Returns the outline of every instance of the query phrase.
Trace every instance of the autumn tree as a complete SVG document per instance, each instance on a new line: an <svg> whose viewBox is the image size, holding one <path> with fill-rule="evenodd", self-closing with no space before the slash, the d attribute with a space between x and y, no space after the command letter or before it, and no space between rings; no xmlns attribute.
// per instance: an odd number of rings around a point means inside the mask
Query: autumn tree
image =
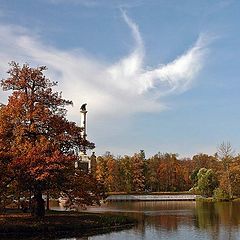
<svg viewBox="0 0 240 240"><path fill-rule="evenodd" d="M106 190L110 192L119 191L119 171L118 164L116 160L113 155L108 152L105 155L97 158L97 165L96 178L104 184Z"/></svg>
<svg viewBox="0 0 240 240"><path fill-rule="evenodd" d="M103 184L99 183L95 177L92 177L92 175L85 172L80 169L76 169L72 168L65 172L64 179L63 183L60 186L60 188L57 188L58 191L55 190L55 194L58 193L58 195L66 196L68 200L67 205L68 206L72 207L81 208L90 205L96 204L100 205L100 200L104 198L105 198L105 193Z"/></svg>
<svg viewBox="0 0 240 240"><path fill-rule="evenodd" d="M130 192L132 189L132 168L131 157L126 155L120 159L119 160L119 164L120 182L121 190L123 191Z"/></svg>
<svg viewBox="0 0 240 240"><path fill-rule="evenodd" d="M158 175L158 170L157 172L160 162L159 154L154 155L154 156L147 160L146 165L147 170L146 171L146 188L152 192L153 191L159 191L160 189L160 185Z"/></svg>
<svg viewBox="0 0 240 240"><path fill-rule="evenodd" d="M75 176L74 172L74 164L76 157L73 150L76 148L92 148L94 145L82 139L80 134L82 129L73 122L69 122L66 118L66 111L65 107L73 102L62 98L61 93L55 92L51 89L58 83L51 81L42 74L47 69L44 66L33 68L26 64L22 66L12 61L11 68L8 72L9 78L2 80L1 83L3 90L12 92L6 105L1 106L0 125L0 164L7 172L1 174L0 179L4 179L1 184L5 186L13 180L17 182L22 191L26 190L31 191L34 197L33 200L35 206L34 211L34 216L44 216L44 202L42 198L43 192L50 189L59 189L66 184L67 178ZM77 187L81 186L81 182L79 182ZM71 174L65 174L70 171Z"/></svg>
<svg viewBox="0 0 240 240"><path fill-rule="evenodd" d="M224 194L228 196L228 198L232 198L234 196L240 196L240 159L239 155L232 159L228 166L228 170L226 171L224 167L224 169L219 176L220 187L219 185L219 187L221 192L226 193ZM230 187L232 195L229 194L229 187ZM230 182L230 186L229 185Z"/></svg>
<svg viewBox="0 0 240 240"><path fill-rule="evenodd" d="M146 174L146 186L148 190L153 191L185 191L191 188L192 184L189 178L190 175L193 170L193 161L189 159L178 159L177 154L167 153L160 153L159 153L148 159L146 162L147 169Z"/></svg>
<svg viewBox="0 0 240 240"><path fill-rule="evenodd" d="M97 180L101 182L104 186L107 191L107 179L109 174L108 173L107 164L107 160L104 156L100 156L98 157L97 158L97 163L96 172L96 176Z"/></svg>
<svg viewBox="0 0 240 240"><path fill-rule="evenodd" d="M195 167L195 169L199 170L201 168L205 168L209 169L210 168L216 171L219 170L219 166L217 158L215 156L207 155L209 154L200 153L195 155L194 155L192 159L193 163Z"/></svg>
<svg viewBox="0 0 240 240"><path fill-rule="evenodd" d="M224 169L223 175L225 175L224 177L225 181L224 182L227 184L223 184L223 182L223 180L221 185L227 185L226 189L227 188L228 189L227 191L229 195L230 199L231 198L233 197L232 186L230 175L230 166L233 160L234 150L233 150L231 145L230 142L223 142L218 148L218 154L219 158L221 161L223 165Z"/></svg>
<svg viewBox="0 0 240 240"><path fill-rule="evenodd" d="M174 191L179 190L179 187L178 185L181 181L182 183L183 178L181 175L181 171L180 164L179 160L177 158L177 154L167 153L163 154L160 154L161 161L160 162L157 170L160 183L160 190L165 191Z"/></svg>
<svg viewBox="0 0 240 240"><path fill-rule="evenodd" d="M142 152L139 153L134 155L131 160L132 168L132 189L133 191L140 192L144 190L144 184L145 180L144 173L144 158Z"/></svg>
<svg viewBox="0 0 240 240"><path fill-rule="evenodd" d="M229 169L230 175L230 179L232 187L232 194L236 196L240 196L240 158L238 155L234 160L232 164L231 164Z"/></svg>
<svg viewBox="0 0 240 240"><path fill-rule="evenodd" d="M176 184L176 191L187 191L192 187L192 183L189 177L192 171L193 167L191 161L192 160L186 159L181 159L177 161L176 176L177 181Z"/></svg>
<svg viewBox="0 0 240 240"><path fill-rule="evenodd" d="M109 175L107 179L107 183L108 189L110 192L115 192L119 191L119 172L118 163L116 159L112 156L110 156L108 157L107 166L109 173Z"/></svg>
<svg viewBox="0 0 240 240"><path fill-rule="evenodd" d="M4 210L5 206L10 203L13 199L8 196L13 196L13 192L16 188L16 182L14 182L13 171L12 173L11 166L11 158L7 152L5 152L5 149L1 149L0 152L0 211L3 210Z"/></svg>

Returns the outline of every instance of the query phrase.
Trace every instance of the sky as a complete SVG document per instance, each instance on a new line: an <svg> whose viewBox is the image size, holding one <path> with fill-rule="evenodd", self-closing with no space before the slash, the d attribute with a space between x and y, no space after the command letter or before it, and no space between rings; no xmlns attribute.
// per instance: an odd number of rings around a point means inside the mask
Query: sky
<svg viewBox="0 0 240 240"><path fill-rule="evenodd" d="M14 60L21 64L27 63L32 67L47 66L46 76L59 83L55 91L62 91L63 97L73 101L73 107L68 107L68 119L80 123L79 107L87 102L88 117L88 139L96 144L95 153L99 155L109 151L115 155L131 155L144 149L147 157L160 152L178 153L180 157L191 157L195 154L201 153L214 154L221 143L229 141L236 152L240 152L240 93L240 27L240 0L203 0L199 1L185 0L37 0L0 0L0 78L7 78L8 63ZM9 93L0 90L0 102L6 103Z"/></svg>

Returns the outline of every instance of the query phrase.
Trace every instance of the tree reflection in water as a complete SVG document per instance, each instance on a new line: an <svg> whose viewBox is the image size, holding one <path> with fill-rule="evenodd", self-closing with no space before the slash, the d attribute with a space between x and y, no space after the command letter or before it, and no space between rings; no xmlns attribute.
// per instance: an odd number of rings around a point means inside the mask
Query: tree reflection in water
<svg viewBox="0 0 240 240"><path fill-rule="evenodd" d="M71 239L72 240L81 240L90 239L94 240L113 239L117 240L128 239L175 239L179 240L184 239L210 239L214 240L225 239L235 240L240 239L240 203L226 202L213 203L191 202L176 202L172 201L172 202L118 202L107 203L98 208L91 208L87 211L98 212L109 212L126 215L136 218L140 223L132 229L95 236Z"/></svg>

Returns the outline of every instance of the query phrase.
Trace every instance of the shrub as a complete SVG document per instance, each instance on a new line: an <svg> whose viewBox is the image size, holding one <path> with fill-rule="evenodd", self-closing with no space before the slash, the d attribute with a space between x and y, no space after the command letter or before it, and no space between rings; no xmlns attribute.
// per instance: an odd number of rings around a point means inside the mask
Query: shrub
<svg viewBox="0 0 240 240"><path fill-rule="evenodd" d="M220 201L229 201L230 197L228 193L220 188L216 188L214 191L214 195L213 195L215 200Z"/></svg>

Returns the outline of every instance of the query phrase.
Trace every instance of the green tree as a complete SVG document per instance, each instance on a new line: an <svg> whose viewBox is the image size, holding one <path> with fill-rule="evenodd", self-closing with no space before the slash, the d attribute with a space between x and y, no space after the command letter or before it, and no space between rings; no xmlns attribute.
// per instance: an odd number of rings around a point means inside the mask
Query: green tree
<svg viewBox="0 0 240 240"><path fill-rule="evenodd" d="M201 194L207 196L211 196L213 195L213 191L218 187L218 181L216 176L212 170L212 169L201 168L198 173L197 175L198 179L198 183L197 187L200 193Z"/></svg>

